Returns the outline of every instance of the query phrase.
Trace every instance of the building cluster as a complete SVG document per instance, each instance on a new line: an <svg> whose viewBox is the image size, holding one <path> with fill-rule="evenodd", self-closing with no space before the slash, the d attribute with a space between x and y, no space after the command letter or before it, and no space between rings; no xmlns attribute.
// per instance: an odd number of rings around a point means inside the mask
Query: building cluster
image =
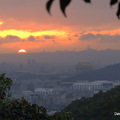
<svg viewBox="0 0 120 120"><path fill-rule="evenodd" d="M97 93L101 90L104 92L119 85L120 85L120 81L104 81L100 80L102 81L94 81L90 82L88 81L72 82L59 82L58 86L54 86L53 88L36 88L32 91L29 90L23 91L23 95L24 95L26 100L27 100L32 104L38 104L38 105L46 107L47 109L51 111L52 110L57 110L57 111L63 108L69 104L74 100L79 99L83 97L90 97Z"/></svg>
<svg viewBox="0 0 120 120"><path fill-rule="evenodd" d="M90 97L97 93L101 90L104 92L106 92L106 91L111 89L115 86L114 82L110 81L112 82L108 81L93 81L91 82L86 81L82 82L77 82L73 84L73 90L76 96L75 95L76 100L79 96L80 98L83 97ZM116 85L120 85L120 83L117 84L116 82Z"/></svg>
<svg viewBox="0 0 120 120"><path fill-rule="evenodd" d="M54 89L52 88L37 88L33 91L35 92L29 91L24 91L23 94L26 100L30 102L32 104L38 104L39 106L43 106L47 108L49 110L58 110L64 107L68 104L70 104L71 100L70 98L69 100L69 96L72 98L71 96L66 93L60 89L58 91L55 87Z"/></svg>

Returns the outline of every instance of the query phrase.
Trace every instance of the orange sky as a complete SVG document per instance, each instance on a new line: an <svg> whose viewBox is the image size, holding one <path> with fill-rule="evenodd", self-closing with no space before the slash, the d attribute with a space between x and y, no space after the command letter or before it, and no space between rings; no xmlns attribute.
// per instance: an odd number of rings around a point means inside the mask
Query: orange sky
<svg viewBox="0 0 120 120"><path fill-rule="evenodd" d="M116 6L113 7L113 9L110 9L109 0L93 1L93 4L89 5L81 1L77 0L73 1L71 5L67 9L67 13L68 17L65 19L59 9L58 3L56 0L54 5L51 10L52 16L49 16L45 9L45 5L46 1L44 0L35 0L37 1L29 0L10 0L12 1L6 0L0 0L1 4L0 5L0 46L1 50L0 53L17 53L19 49L25 49L29 52L54 51L66 51L64 50L73 51L77 51L86 49L89 47L100 50L105 49L120 49L119 44L120 46L120 21L115 17L116 10Z"/></svg>

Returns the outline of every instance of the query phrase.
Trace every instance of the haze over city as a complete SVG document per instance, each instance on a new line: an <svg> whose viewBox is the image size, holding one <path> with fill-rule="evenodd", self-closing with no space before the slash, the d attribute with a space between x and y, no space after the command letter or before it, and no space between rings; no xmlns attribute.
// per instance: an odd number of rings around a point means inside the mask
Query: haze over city
<svg viewBox="0 0 120 120"><path fill-rule="evenodd" d="M28 120L64 120L88 120L118 120L120 112L120 73L120 22L118 19L120 16L120 0L0 0L0 102L0 120L15 120L19 119ZM66 12L67 17L64 16L64 6L70 3L66 8L65 14ZM50 13L46 5L49 7L52 2ZM117 15L116 17L116 12L118 9ZM60 5L64 5L61 8Z"/></svg>

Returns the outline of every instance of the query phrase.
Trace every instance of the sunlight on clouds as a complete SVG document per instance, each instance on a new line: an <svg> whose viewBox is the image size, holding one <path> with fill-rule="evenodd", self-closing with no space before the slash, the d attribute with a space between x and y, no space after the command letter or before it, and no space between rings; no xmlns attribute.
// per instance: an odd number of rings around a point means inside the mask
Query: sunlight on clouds
<svg viewBox="0 0 120 120"><path fill-rule="evenodd" d="M113 30L99 31L84 31L72 32L74 31L64 29L60 30L53 30L55 29L49 30L39 30L35 32L27 30L20 30L14 29L10 29L8 30L1 30L0 33L1 40L0 41L0 48L1 46L4 50L4 53L8 53L8 48L10 53L15 52L13 51L18 51L18 49L21 49L21 46L28 51L32 52L51 51L63 51L65 50L70 51L74 50L75 51L85 50L90 44L91 48L100 50L101 49L120 49L119 45L120 43L119 39L120 33L120 29Z"/></svg>
<svg viewBox="0 0 120 120"><path fill-rule="evenodd" d="M28 38L30 36L34 36L34 37L46 35L54 35L60 38L66 38L67 36L67 31L62 30L64 31L60 30L62 31L57 30L53 30L43 31L32 32L21 30L9 29L11 30L6 30L0 31L0 37L6 37L8 35L16 36L22 38L20 39Z"/></svg>
<svg viewBox="0 0 120 120"><path fill-rule="evenodd" d="M111 30L99 31L92 31L88 32L90 31L83 33L86 34L90 33L94 34L98 34L107 35L105 34L110 35L114 35L118 34L119 36L120 32L120 29L114 29L116 30Z"/></svg>

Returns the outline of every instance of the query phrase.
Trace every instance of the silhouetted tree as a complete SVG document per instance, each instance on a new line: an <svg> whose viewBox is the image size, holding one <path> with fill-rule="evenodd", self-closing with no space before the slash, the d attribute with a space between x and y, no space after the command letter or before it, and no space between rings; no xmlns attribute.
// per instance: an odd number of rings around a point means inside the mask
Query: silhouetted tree
<svg viewBox="0 0 120 120"><path fill-rule="evenodd" d="M120 113L120 86L118 86L106 92L98 91L100 92L96 94L92 97L88 98L81 98L80 100L76 100L74 101L64 109L64 111L69 112L71 112L73 115L75 119L76 120L120 120L120 116L113 115L116 113L114 112Z"/></svg>
<svg viewBox="0 0 120 120"><path fill-rule="evenodd" d="M36 105L37 104L32 104L25 100L24 97L23 97L19 99L14 99L10 98L11 94L9 92L10 88L13 83L13 80L5 76L5 74L1 74L0 77L0 120L73 120L70 113L69 112L65 113L56 113L55 115L51 116L50 117L47 113L47 111L44 107Z"/></svg>

